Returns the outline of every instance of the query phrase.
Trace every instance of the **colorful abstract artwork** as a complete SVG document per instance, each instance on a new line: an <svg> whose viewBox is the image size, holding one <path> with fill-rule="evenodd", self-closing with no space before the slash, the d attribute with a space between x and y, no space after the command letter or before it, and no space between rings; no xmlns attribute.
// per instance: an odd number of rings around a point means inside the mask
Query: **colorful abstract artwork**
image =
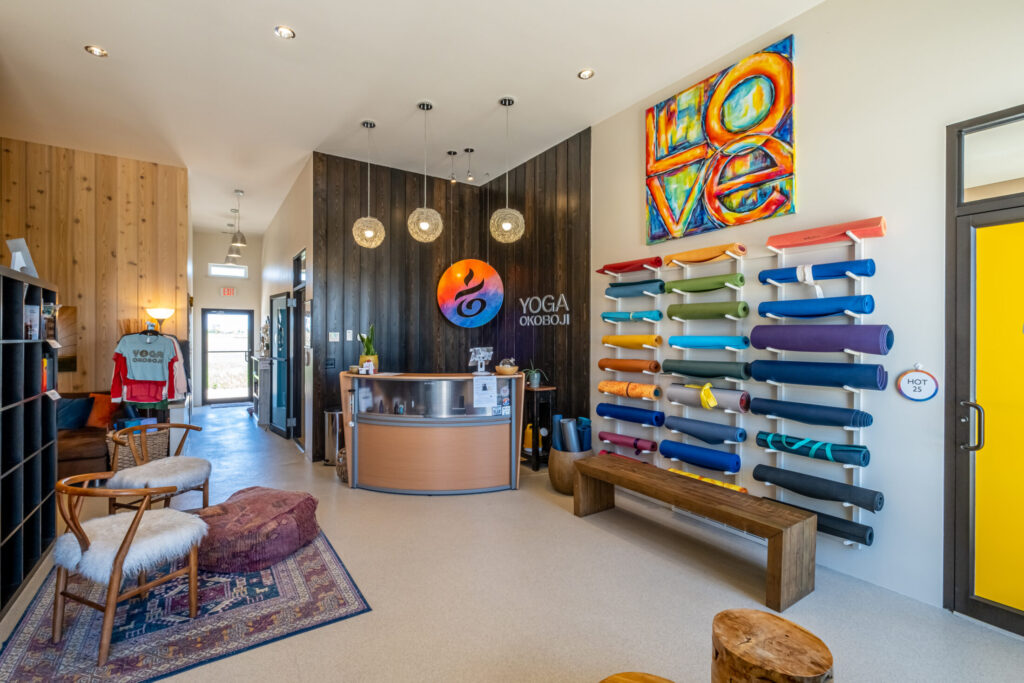
<svg viewBox="0 0 1024 683"><path fill-rule="evenodd" d="M646 200L648 245L795 212L793 111L793 36L789 36L686 90L646 110Z"/></svg>
<svg viewBox="0 0 1024 683"><path fill-rule="evenodd" d="M503 283L496 270L486 262L474 259L464 259L453 264L443 273L438 283L437 298L440 309L448 320L459 327L470 328L480 327L493 319L501 308L504 296Z"/></svg>

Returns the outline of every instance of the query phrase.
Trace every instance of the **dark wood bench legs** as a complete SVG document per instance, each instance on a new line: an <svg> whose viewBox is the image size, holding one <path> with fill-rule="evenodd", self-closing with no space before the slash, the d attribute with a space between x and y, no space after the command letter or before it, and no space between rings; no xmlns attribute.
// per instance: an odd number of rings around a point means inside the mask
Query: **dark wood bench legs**
<svg viewBox="0 0 1024 683"><path fill-rule="evenodd" d="M766 582L766 605L775 611L782 612L814 590L816 545L816 518L812 517L768 539Z"/></svg>
<svg viewBox="0 0 1024 683"><path fill-rule="evenodd" d="M574 515L582 517L609 509L614 508L614 485L583 474L576 468L574 482Z"/></svg>

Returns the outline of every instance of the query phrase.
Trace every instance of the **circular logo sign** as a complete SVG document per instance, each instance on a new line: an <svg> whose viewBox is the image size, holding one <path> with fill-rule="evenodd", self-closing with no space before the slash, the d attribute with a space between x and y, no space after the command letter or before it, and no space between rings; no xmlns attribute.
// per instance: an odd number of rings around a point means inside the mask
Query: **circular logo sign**
<svg viewBox="0 0 1024 683"><path fill-rule="evenodd" d="M454 263L442 275L437 286L437 299L440 308L445 317L455 325L466 328L472 328L484 325L495 317L502 306L504 293L502 280L495 269L484 261L473 259L466 259Z"/></svg>
<svg viewBox="0 0 1024 683"><path fill-rule="evenodd" d="M938 382L934 375L919 368L903 372L897 379L897 391L906 398L915 401L928 401L938 393Z"/></svg>

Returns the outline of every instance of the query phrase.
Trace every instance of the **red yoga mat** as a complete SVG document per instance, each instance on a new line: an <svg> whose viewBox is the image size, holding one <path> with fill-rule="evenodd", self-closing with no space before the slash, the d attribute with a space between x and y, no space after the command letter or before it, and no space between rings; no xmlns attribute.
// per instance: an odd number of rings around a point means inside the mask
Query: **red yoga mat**
<svg viewBox="0 0 1024 683"><path fill-rule="evenodd" d="M883 237L886 233L886 222L883 216L866 219L777 235L770 236L767 241L767 246L779 249L823 244L848 240L846 233L849 232L859 238Z"/></svg>
<svg viewBox="0 0 1024 683"><path fill-rule="evenodd" d="M601 431L598 435L598 439L603 442L607 442L632 449L637 452L642 451L648 451L653 452L657 451L657 443L654 441L611 432Z"/></svg>
<svg viewBox="0 0 1024 683"><path fill-rule="evenodd" d="M634 260L607 264L596 271L597 273L608 274L618 274L638 271L643 270L645 265L654 268L660 268L662 265L662 257L651 257Z"/></svg>

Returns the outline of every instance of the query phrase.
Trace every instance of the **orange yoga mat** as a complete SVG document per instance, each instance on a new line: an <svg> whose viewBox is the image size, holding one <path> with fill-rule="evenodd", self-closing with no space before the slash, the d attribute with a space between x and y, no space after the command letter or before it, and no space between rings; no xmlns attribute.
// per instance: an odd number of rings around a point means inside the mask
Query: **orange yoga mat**
<svg viewBox="0 0 1024 683"><path fill-rule="evenodd" d="M662 337L658 335L606 335L602 337L602 343L622 348L635 349L642 349L646 346L659 347L662 343Z"/></svg>
<svg viewBox="0 0 1024 683"><path fill-rule="evenodd" d="M661 389L656 385L652 384L636 383L620 381L603 380L598 383L598 391L609 394L632 398L645 398L653 400L659 399L661 395Z"/></svg>
<svg viewBox="0 0 1024 683"><path fill-rule="evenodd" d="M661 370L660 362L656 361L633 359L619 359L605 358L599 360L598 367L603 370L611 370L625 372L641 373L642 372L659 373Z"/></svg>
<svg viewBox="0 0 1024 683"><path fill-rule="evenodd" d="M675 265L671 261L675 261L685 264L700 264L718 262L732 258L726 254L727 251L740 256L746 254L746 246L740 243L725 244L671 254L663 257L663 263L667 266Z"/></svg>
<svg viewBox="0 0 1024 683"><path fill-rule="evenodd" d="M886 233L886 222L883 216L872 218L777 235L770 236L767 241L767 246L779 249L822 244L849 240L845 233L849 232L859 238L883 237ZM672 257L666 257L664 261L668 262Z"/></svg>
<svg viewBox="0 0 1024 683"><path fill-rule="evenodd" d="M699 475L674 468L669 468L670 472L705 482L711 484L725 488L743 493L749 493L747 488L733 484L710 478Z"/></svg>

